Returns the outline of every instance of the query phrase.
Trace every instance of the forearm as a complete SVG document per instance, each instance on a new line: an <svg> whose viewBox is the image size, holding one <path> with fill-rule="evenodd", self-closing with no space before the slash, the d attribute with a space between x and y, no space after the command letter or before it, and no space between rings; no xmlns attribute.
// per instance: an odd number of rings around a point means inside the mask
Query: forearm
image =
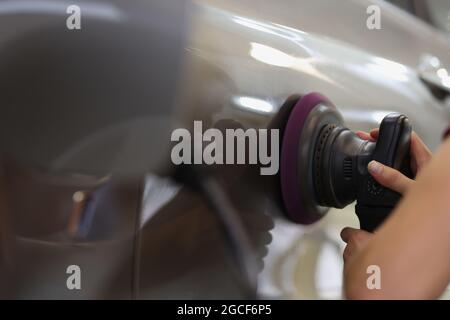
<svg viewBox="0 0 450 320"><path fill-rule="evenodd" d="M414 186L406 195L395 211L376 233L366 247L347 263L345 273L345 291L348 298L438 298L450 280L450 141L448 140L441 148L431 163L423 169ZM369 275L366 271L369 265L376 265L380 267L381 275L381 289L368 290L366 282Z"/></svg>

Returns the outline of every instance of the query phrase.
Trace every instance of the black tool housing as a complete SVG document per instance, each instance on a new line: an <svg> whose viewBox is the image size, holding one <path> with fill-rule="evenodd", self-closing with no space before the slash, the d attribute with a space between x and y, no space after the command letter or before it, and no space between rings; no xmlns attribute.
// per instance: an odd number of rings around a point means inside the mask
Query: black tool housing
<svg viewBox="0 0 450 320"><path fill-rule="evenodd" d="M342 208L356 200L356 211L361 223L361 228L372 231L383 221L392 210L400 199L400 195L379 185L368 172L367 165L371 160L375 160L400 171L406 175L412 178L409 153L412 128L407 117L400 114L394 113L386 116L381 123L377 141L370 141L359 138L354 132L340 124L330 123L322 127L315 146L313 172L315 193L318 205L329 207Z"/></svg>

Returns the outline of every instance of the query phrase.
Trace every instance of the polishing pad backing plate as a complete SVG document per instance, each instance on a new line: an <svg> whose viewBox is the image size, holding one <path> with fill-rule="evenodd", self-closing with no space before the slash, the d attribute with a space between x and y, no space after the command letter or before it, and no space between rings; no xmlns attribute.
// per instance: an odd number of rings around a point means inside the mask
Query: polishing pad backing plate
<svg viewBox="0 0 450 320"><path fill-rule="evenodd" d="M296 223L305 224L311 224L322 218L327 213L327 208L318 205L314 187L314 152L320 136L321 129L330 124L342 125L343 121L341 116L332 103L325 97L318 93L309 93L298 100L291 112L288 119L283 136L281 152L280 173L282 197L287 216Z"/></svg>

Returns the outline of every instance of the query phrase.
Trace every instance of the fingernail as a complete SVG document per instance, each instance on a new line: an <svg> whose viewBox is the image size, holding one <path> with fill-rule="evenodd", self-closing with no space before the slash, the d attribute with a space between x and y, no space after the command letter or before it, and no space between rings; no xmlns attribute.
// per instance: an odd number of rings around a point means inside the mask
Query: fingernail
<svg viewBox="0 0 450 320"><path fill-rule="evenodd" d="M383 168L382 164L379 163L379 162L372 160L368 165L368 169L371 173L376 174L380 174Z"/></svg>

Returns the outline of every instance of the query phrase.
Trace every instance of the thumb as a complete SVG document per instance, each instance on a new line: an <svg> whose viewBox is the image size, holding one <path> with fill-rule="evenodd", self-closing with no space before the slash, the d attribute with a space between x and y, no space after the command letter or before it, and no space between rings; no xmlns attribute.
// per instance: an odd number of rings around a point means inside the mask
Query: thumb
<svg viewBox="0 0 450 320"><path fill-rule="evenodd" d="M397 170L384 165L376 161L371 161L368 165L368 170L375 180L379 183L385 187L395 191L401 194L405 193L412 185L414 181L407 177Z"/></svg>

